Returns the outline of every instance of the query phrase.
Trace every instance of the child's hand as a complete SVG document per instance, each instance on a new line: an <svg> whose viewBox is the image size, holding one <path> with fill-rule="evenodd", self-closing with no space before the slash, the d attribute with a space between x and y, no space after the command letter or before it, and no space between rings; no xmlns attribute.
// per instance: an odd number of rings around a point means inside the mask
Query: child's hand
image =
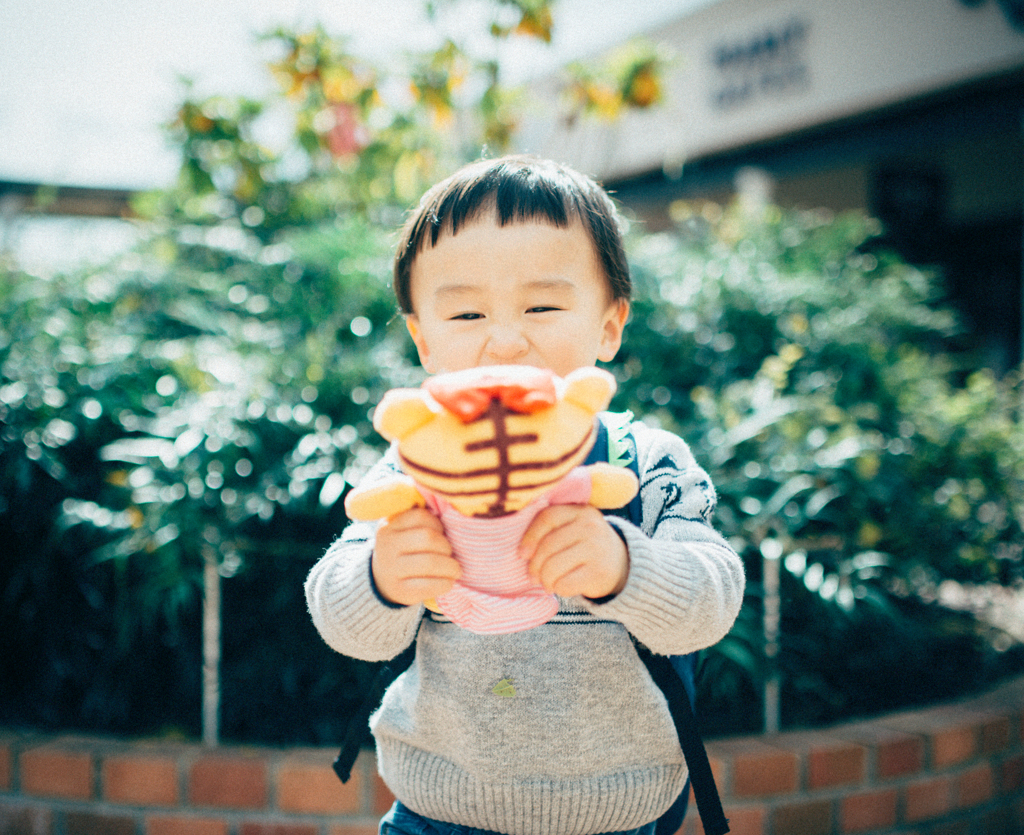
<svg viewBox="0 0 1024 835"><path fill-rule="evenodd" d="M378 529L371 565L373 579L380 594L390 602L402 605L416 605L446 593L458 578L460 571L439 519L424 508L414 508L396 515Z"/></svg>
<svg viewBox="0 0 1024 835"><path fill-rule="evenodd" d="M524 535L519 553L527 562L530 575L548 591L563 597L580 595L594 600L619 593L625 587L629 570L629 556L624 542L597 508L587 505L564 504L547 507L535 518Z"/></svg>

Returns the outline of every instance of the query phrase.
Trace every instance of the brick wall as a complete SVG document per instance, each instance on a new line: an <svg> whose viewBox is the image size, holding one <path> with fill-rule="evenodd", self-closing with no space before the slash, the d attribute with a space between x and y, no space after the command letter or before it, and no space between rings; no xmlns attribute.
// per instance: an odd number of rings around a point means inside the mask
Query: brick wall
<svg viewBox="0 0 1024 835"><path fill-rule="evenodd" d="M953 704L818 730L710 741L707 747L735 835L1017 835L1024 832L1024 676L983 695ZM377 821L393 800L376 774L372 755L362 754L349 784L342 786L330 769L333 749L205 748L197 744L69 736L39 736L0 731L0 835L374 835ZM692 805L683 828L684 835L703 835Z"/></svg>

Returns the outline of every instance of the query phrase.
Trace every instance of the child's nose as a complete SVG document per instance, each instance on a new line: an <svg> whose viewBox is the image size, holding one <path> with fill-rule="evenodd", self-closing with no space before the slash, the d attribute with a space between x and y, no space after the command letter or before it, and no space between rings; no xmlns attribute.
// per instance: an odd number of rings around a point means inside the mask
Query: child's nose
<svg viewBox="0 0 1024 835"><path fill-rule="evenodd" d="M497 362L509 362L517 359L525 355L529 348L528 343L523 334L516 328L506 325L497 324L489 331L486 350L489 357Z"/></svg>

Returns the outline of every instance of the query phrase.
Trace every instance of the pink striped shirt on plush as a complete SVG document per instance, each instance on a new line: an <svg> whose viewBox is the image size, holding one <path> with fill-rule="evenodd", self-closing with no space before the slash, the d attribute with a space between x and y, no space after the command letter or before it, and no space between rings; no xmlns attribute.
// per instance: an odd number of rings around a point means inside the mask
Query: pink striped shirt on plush
<svg viewBox="0 0 1024 835"><path fill-rule="evenodd" d="M461 577L451 591L437 599L438 606L453 622L476 633L487 634L502 634L520 631L545 623L559 610L557 596L547 592L529 577L525 562L518 556L518 547L523 535L537 514L546 507L556 504L583 504L589 501L591 490L590 473L585 467L579 467L572 471L550 492L516 513L496 518L476 518L462 515L441 497L424 492L428 506L440 519L462 571Z"/></svg>

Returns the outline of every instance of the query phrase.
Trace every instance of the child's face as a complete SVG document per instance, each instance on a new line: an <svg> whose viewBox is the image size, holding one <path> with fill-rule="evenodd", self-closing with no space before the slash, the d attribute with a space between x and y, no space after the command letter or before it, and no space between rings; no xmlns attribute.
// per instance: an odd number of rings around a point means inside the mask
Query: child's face
<svg viewBox="0 0 1024 835"><path fill-rule="evenodd" d="M456 371L478 366L506 364L530 365L550 369L561 377L576 369L615 358L629 309L627 301L613 300L592 241L579 221L563 229L541 220L501 225L488 213L460 228L456 235L444 233L433 247L425 247L417 256L411 268L411 297L414 311L406 320L424 369L432 373Z"/></svg>

